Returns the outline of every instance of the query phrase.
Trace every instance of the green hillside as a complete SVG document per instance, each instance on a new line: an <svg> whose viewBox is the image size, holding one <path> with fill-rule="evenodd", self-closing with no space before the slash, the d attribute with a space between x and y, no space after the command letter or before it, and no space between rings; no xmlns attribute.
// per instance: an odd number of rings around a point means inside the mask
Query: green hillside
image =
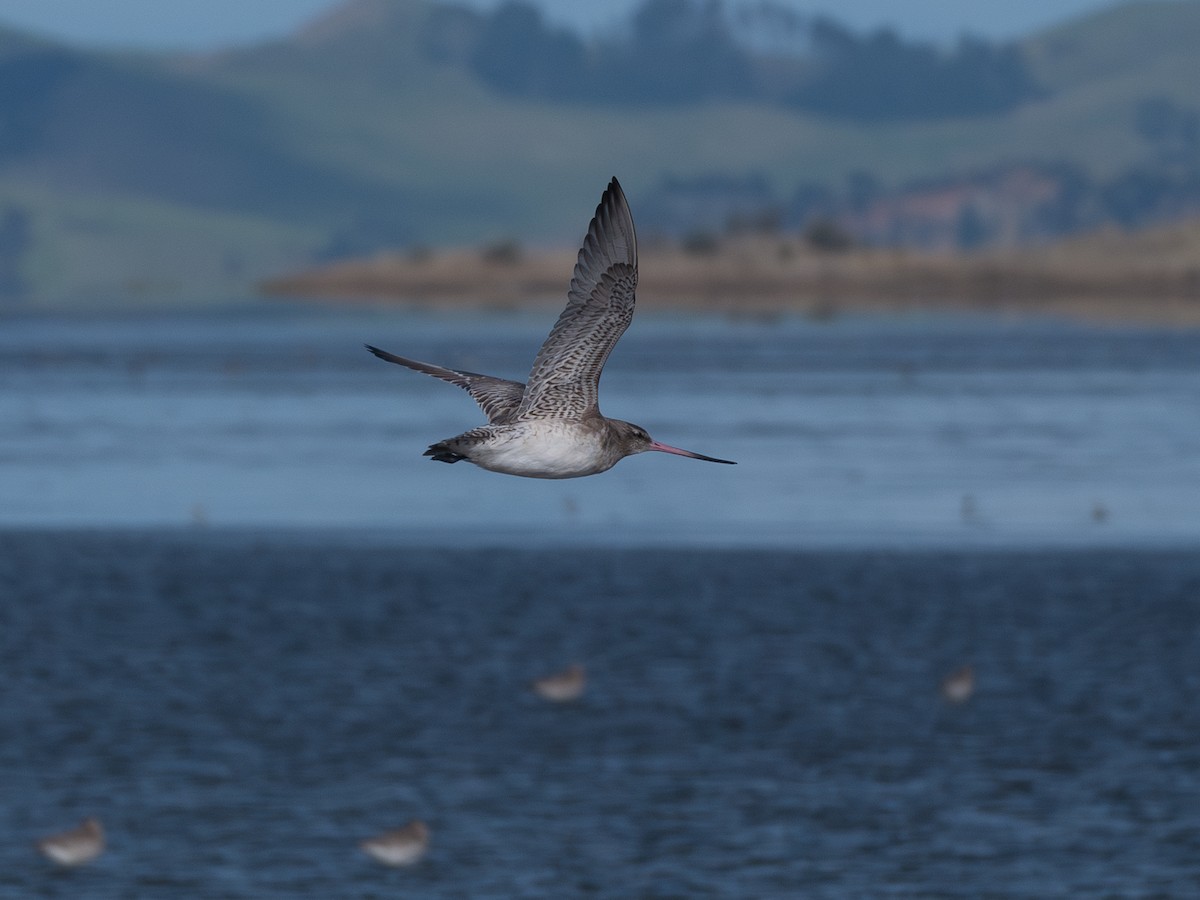
<svg viewBox="0 0 1200 900"><path fill-rule="evenodd" d="M16 224L0 233L0 304L100 303L139 297L145 302L193 302L245 293L267 275L319 261L395 246L480 242L510 237L528 242L573 242L607 177L619 174L636 208L668 178L755 173L784 199L806 184L842 185L851 172L869 172L883 189L985 169L1014 161L1069 162L1098 179L1151 160L1155 151L1137 125L1145 102L1168 100L1184 113L1200 106L1200 1L1128 3L1028 39L1022 46L1045 95L1002 114L952 119L869 122L821 118L769 103L729 99L671 106L575 104L497 94L471 73L454 46L468 37L443 20L433 47L426 27L433 5L423 0L351 0L331 16L283 41L203 57L129 56L84 52L0 31L0 216Z"/></svg>
<svg viewBox="0 0 1200 900"><path fill-rule="evenodd" d="M1040 81L1055 92L1127 79L1138 80L1147 70L1165 62L1172 65L1196 58L1196 38L1200 31L1200 4L1191 0L1133 0L1067 23L1031 38L1025 42L1028 56ZM1197 90L1194 84L1175 86L1195 99ZM1160 88L1170 87L1152 75L1151 80Z"/></svg>
<svg viewBox="0 0 1200 900"><path fill-rule="evenodd" d="M1134 104L1147 97L1166 96L1200 107L1200 2L1138 2L1121 6L1028 40L1025 46L1050 95L1001 116L865 125L817 118L770 106L726 101L663 109L578 106L514 99L489 92L458 65L437 65L424 58L418 34L428 3L364 0L346 5L341 15L288 43L217 58L204 71L206 75L288 113L314 160L334 167L346 166L397 186L435 185L437 196L450 199L446 225L453 231L476 235L506 223L505 218L481 229L490 214L515 214L514 227L526 232L525 208L540 220L546 214L544 202L573 189L593 193L596 172L618 171L635 187L656 184L661 175L761 169L782 189L806 181L830 181L861 168L889 184L987 165L1006 159L1071 159L1094 171L1112 171L1140 160L1147 148L1130 126ZM474 198L484 217L479 223L461 222L457 195ZM435 211L430 240L442 233L442 214ZM550 210L546 233L557 234L559 217Z"/></svg>
<svg viewBox="0 0 1200 900"><path fill-rule="evenodd" d="M19 275L24 284L35 292L23 302L9 299L12 306L55 304L114 306L225 302L246 297L249 284L266 272L284 272L309 256L323 238L321 229L233 212L205 210L122 194L55 191L22 183L0 181L0 208L32 210L29 247L22 260Z"/></svg>

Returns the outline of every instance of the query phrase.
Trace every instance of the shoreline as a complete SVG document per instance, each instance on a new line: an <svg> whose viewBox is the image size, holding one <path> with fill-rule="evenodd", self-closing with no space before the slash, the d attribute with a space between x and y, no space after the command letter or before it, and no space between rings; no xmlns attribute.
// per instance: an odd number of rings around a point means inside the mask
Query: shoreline
<svg viewBox="0 0 1200 900"><path fill-rule="evenodd" d="M818 318L857 313L962 312L1186 326L1200 326L1200 222L1132 235L1107 232L1035 248L957 255L869 249L818 252L796 237L754 235L725 238L701 252L658 241L645 241L639 255L639 304L646 310L749 315L802 315ZM346 302L371 301L445 310L505 310L555 308L561 306L576 256L574 249L532 250L500 258L474 247L431 252L382 254L368 259L349 260L272 279L259 285L262 296Z"/></svg>

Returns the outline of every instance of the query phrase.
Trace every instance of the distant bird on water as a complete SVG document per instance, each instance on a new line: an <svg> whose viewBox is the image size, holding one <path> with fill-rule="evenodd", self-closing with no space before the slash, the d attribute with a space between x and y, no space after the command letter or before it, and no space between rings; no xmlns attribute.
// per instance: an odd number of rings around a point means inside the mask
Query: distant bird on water
<svg viewBox="0 0 1200 900"><path fill-rule="evenodd" d="M465 389L488 416L488 424L431 445L424 454L447 464L465 460L492 471L519 476L554 479L587 476L607 471L624 457L647 451L659 451L712 462L734 464L654 441L642 427L601 415L598 400L599 379L607 358L633 318L638 274L634 224L623 192L615 177L604 193L578 255L568 294L568 303L538 353L526 384L471 372L454 370L398 356L368 345L367 349L380 358L444 380Z"/></svg>
<svg viewBox="0 0 1200 900"><path fill-rule="evenodd" d="M105 849L105 837L103 827L97 818L89 817L75 828L45 837L37 842L37 848L44 856L61 865L71 867L90 862L100 855Z"/></svg>
<svg viewBox="0 0 1200 900"><path fill-rule="evenodd" d="M942 697L947 703L956 704L961 704L970 699L975 689L975 673L972 665L965 665L948 674L942 681L940 690Z"/></svg>
<svg viewBox="0 0 1200 900"><path fill-rule="evenodd" d="M419 861L429 849L429 830L421 820L413 820L404 826L364 841L360 845L363 850L378 861L386 865L398 867L412 865Z"/></svg>
<svg viewBox="0 0 1200 900"><path fill-rule="evenodd" d="M544 699L554 702L564 703L579 699L583 694L586 687L586 674L583 666L577 663L569 666L566 670L535 680L532 685L534 692Z"/></svg>

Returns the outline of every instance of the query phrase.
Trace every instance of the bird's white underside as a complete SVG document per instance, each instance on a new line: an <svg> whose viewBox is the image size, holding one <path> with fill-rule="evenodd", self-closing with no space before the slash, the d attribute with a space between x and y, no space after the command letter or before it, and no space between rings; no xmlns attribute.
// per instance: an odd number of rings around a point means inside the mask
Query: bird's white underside
<svg viewBox="0 0 1200 900"><path fill-rule="evenodd" d="M44 854L53 861L59 864L69 866L78 865L90 861L100 855L103 849L103 844L99 839L79 837L81 838L64 838L44 840L39 846Z"/></svg>
<svg viewBox="0 0 1200 900"><path fill-rule="evenodd" d="M560 420L533 420L514 425L496 428L494 437L489 442L472 447L470 461L487 470L513 475L554 479L578 477L599 473L611 468L621 457L607 452L598 431Z"/></svg>
<svg viewBox="0 0 1200 900"><path fill-rule="evenodd" d="M395 842L389 843L382 841L368 841L363 844L363 849L378 861L391 866L399 866L410 865L418 861L424 854L427 849L425 843L414 839L409 843Z"/></svg>

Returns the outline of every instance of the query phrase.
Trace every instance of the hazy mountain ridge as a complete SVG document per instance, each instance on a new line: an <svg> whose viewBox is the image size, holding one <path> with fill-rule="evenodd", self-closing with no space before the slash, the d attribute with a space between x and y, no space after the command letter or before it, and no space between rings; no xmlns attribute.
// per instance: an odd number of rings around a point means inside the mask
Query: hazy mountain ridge
<svg viewBox="0 0 1200 900"><path fill-rule="evenodd" d="M815 217L834 218L869 240L965 243L1035 238L1112 221L1137 224L1194 210L1200 73L1200 3L1163 0L1128 4L1031 38L1019 48L1036 90L1000 111L963 117L874 120L808 112L768 98L718 94L642 102L555 97L498 88L477 72L479 29L498 18L421 0L355 0L285 40L206 56L106 54L64 47L0 30L0 295L16 301L118 298L149 271L159 271L164 294L185 298L239 289L278 269L393 246L519 238L570 242L608 175L621 175L646 233L726 227L731 213L801 229ZM1049 200L988 219L1012 178L1054 186ZM164 243L163 223L180 229L178 241L150 260L145 241ZM930 225L903 219L913 208L944 210ZM645 9L677 12L688 3L656 1ZM1114 203L1142 214L1114 216ZM869 46L871 35L851 35L857 46ZM920 200L934 192L942 206Z"/></svg>
<svg viewBox="0 0 1200 900"><path fill-rule="evenodd" d="M251 96L172 70L155 59L123 58L49 46L7 53L0 61L0 103L4 126L0 131L0 163L8 173L52 176L58 185L85 190L111 191L204 208L239 211L256 210L285 215L300 213L314 201L352 209L376 188L362 183L355 174L312 164L295 155L273 130L273 110Z"/></svg>

